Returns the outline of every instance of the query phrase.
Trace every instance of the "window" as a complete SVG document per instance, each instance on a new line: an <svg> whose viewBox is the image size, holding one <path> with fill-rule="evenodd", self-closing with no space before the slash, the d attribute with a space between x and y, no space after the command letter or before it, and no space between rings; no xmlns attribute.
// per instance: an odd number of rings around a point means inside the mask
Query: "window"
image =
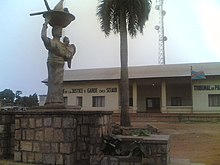
<svg viewBox="0 0 220 165"><path fill-rule="evenodd" d="M76 99L76 105L78 106L82 106L83 104L83 97L81 96L77 96Z"/></svg>
<svg viewBox="0 0 220 165"><path fill-rule="evenodd" d="M133 106L133 98L129 98L129 106Z"/></svg>
<svg viewBox="0 0 220 165"><path fill-rule="evenodd" d="M220 107L220 94L210 94L208 95L209 107Z"/></svg>
<svg viewBox="0 0 220 165"><path fill-rule="evenodd" d="M93 96L92 99L92 106L95 107L105 107L105 96Z"/></svg>
<svg viewBox="0 0 220 165"><path fill-rule="evenodd" d="M171 97L171 106L182 106L182 98L180 97Z"/></svg>
<svg viewBox="0 0 220 165"><path fill-rule="evenodd" d="M67 105L68 101L68 97L63 97L64 101L64 104Z"/></svg>

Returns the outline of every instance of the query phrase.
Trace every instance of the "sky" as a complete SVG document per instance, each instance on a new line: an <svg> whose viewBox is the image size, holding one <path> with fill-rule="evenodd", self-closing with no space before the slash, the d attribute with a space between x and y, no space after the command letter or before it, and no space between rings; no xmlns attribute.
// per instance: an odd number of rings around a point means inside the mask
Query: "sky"
<svg viewBox="0 0 220 165"><path fill-rule="evenodd" d="M10 89L14 92L18 90L22 91L23 95L28 95L36 93L40 95L47 93L47 87L40 82L47 78L47 69L46 65L47 57L47 51L44 46L40 36L41 29L44 22L42 15L36 16L31 16L28 14L46 10L43 0L1 0L0 12L1 18L0 35L1 33L0 48L1 52L0 57L0 91L6 89ZM166 64L192 63L207 62L220 62L220 0L164 0L164 9L166 13L164 20L165 35L168 39L165 43L165 52ZM70 42L75 44L77 48L77 52L74 57L72 63L72 69L104 68L120 66L119 43L119 35L111 33L107 38L100 29L99 21L96 15L98 0L65 0L64 5L77 18L68 27L64 29L63 34L70 38ZM158 65L158 33L154 28L158 23L158 12L155 8L155 0L152 0L153 4L150 14L149 19L146 23L143 35L138 34L136 38L129 38L128 42L129 48L129 66ZM58 0L47 0L52 9L58 2ZM50 27L48 31L51 38Z"/></svg>

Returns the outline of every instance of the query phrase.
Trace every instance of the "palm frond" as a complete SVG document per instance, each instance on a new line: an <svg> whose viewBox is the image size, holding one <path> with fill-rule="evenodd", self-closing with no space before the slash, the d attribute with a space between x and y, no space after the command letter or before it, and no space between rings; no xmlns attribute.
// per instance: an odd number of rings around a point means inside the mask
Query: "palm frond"
<svg viewBox="0 0 220 165"><path fill-rule="evenodd" d="M99 0L99 4L97 8L97 15L99 19L101 27L101 30L108 36L110 34L111 28L111 21L112 5L111 7L112 3L112 0Z"/></svg>

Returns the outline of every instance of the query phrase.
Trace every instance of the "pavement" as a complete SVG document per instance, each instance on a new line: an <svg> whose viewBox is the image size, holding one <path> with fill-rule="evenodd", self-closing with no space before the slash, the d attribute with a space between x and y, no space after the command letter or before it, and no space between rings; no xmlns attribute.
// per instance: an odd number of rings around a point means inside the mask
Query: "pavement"
<svg viewBox="0 0 220 165"><path fill-rule="evenodd" d="M191 163L189 159L172 159L171 157L171 164L169 165L206 165L202 163Z"/></svg>
<svg viewBox="0 0 220 165"><path fill-rule="evenodd" d="M0 160L0 165L30 165L32 164L22 163L15 163L17 162L6 160L8 161L4 160Z"/></svg>

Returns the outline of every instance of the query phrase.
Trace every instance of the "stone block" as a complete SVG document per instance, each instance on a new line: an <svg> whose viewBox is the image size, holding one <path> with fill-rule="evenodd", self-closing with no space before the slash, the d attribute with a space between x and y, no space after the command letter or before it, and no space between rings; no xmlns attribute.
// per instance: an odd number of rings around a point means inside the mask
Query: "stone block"
<svg viewBox="0 0 220 165"><path fill-rule="evenodd" d="M90 116L89 121L88 125L89 124L97 126L99 122L98 118L100 117L94 116Z"/></svg>
<svg viewBox="0 0 220 165"><path fill-rule="evenodd" d="M52 119L50 118L44 118L44 126L46 127L50 127L52 124Z"/></svg>
<svg viewBox="0 0 220 165"><path fill-rule="evenodd" d="M43 164L49 164L54 165L55 163L55 154L43 154Z"/></svg>
<svg viewBox="0 0 220 165"><path fill-rule="evenodd" d="M27 159L28 161L27 156L27 152L22 152L22 162L27 163Z"/></svg>
<svg viewBox="0 0 220 165"><path fill-rule="evenodd" d="M26 133L26 140L33 140L34 138L34 130L27 130Z"/></svg>
<svg viewBox="0 0 220 165"><path fill-rule="evenodd" d="M15 151L19 151L20 149L20 141L15 141L14 149Z"/></svg>
<svg viewBox="0 0 220 165"><path fill-rule="evenodd" d="M81 128L81 136L88 136L89 132L89 126L85 125L82 125Z"/></svg>
<svg viewBox="0 0 220 165"><path fill-rule="evenodd" d="M80 151L85 151L87 148L86 143L83 141L78 141L77 146L77 150Z"/></svg>
<svg viewBox="0 0 220 165"><path fill-rule="evenodd" d="M21 138L21 130L15 130L15 138L16 140L20 140Z"/></svg>
<svg viewBox="0 0 220 165"><path fill-rule="evenodd" d="M27 155L27 162L30 163L34 163L35 161L35 156L33 152L28 152Z"/></svg>
<svg viewBox="0 0 220 165"><path fill-rule="evenodd" d="M62 129L55 129L54 132L54 142L63 142L64 140L64 134Z"/></svg>
<svg viewBox="0 0 220 165"><path fill-rule="evenodd" d="M64 164L63 155L61 154L56 154L56 165L63 165Z"/></svg>
<svg viewBox="0 0 220 165"><path fill-rule="evenodd" d="M166 153L170 150L168 150L168 146L166 145L162 145L158 146L158 153Z"/></svg>
<svg viewBox="0 0 220 165"><path fill-rule="evenodd" d="M38 128L43 126L42 121L42 119L41 118L37 118L35 122L36 122L35 125L36 123L36 127L38 127Z"/></svg>
<svg viewBox="0 0 220 165"><path fill-rule="evenodd" d="M77 122L78 124L82 124L83 122L83 117L82 116L78 116L77 118Z"/></svg>
<svg viewBox="0 0 220 165"><path fill-rule="evenodd" d="M63 123L63 128L73 128L74 126L73 118L63 118L63 122L62 125Z"/></svg>
<svg viewBox="0 0 220 165"><path fill-rule="evenodd" d="M43 141L43 131L41 130L37 130L35 133L35 140L39 141Z"/></svg>
<svg viewBox="0 0 220 165"><path fill-rule="evenodd" d="M43 157L42 153L35 153L35 163L42 164L43 161Z"/></svg>
<svg viewBox="0 0 220 165"><path fill-rule="evenodd" d="M23 118L21 121L21 127L24 128L28 128L28 118Z"/></svg>
<svg viewBox="0 0 220 165"><path fill-rule="evenodd" d="M155 158L154 157L149 157L149 158L142 158L142 162L143 164L147 164L147 165L155 165L155 164L158 164L155 162ZM158 165L159 165L159 164Z"/></svg>
<svg viewBox="0 0 220 165"><path fill-rule="evenodd" d="M50 143L46 143L45 142L41 143L41 152L46 153L51 153L51 147Z"/></svg>
<svg viewBox="0 0 220 165"><path fill-rule="evenodd" d="M40 152L40 148L41 144L38 142L33 142L33 152Z"/></svg>
<svg viewBox="0 0 220 165"><path fill-rule="evenodd" d="M59 117L55 117L53 120L53 127L56 128L61 128L61 118Z"/></svg>
<svg viewBox="0 0 220 165"><path fill-rule="evenodd" d="M69 154L71 155L65 155L64 158L64 165L73 165L75 161L75 157L74 154Z"/></svg>
<svg viewBox="0 0 220 165"><path fill-rule="evenodd" d="M54 132L53 128L45 128L44 133L44 140L50 142L54 142Z"/></svg>
<svg viewBox="0 0 220 165"><path fill-rule="evenodd" d="M104 117L100 116L102 117L98 117L98 125L104 125Z"/></svg>
<svg viewBox="0 0 220 165"><path fill-rule="evenodd" d="M90 128L90 137L101 137L102 135L102 130L99 126L99 128Z"/></svg>
<svg viewBox="0 0 220 165"><path fill-rule="evenodd" d="M14 154L14 161L19 162L22 160L21 157L21 152L19 152L15 151Z"/></svg>
<svg viewBox="0 0 220 165"><path fill-rule="evenodd" d="M101 162L100 158L101 160L101 156L90 156L90 165L100 165L100 160Z"/></svg>
<svg viewBox="0 0 220 165"><path fill-rule="evenodd" d="M90 124L89 116L83 116L82 118L83 122L81 123L86 124Z"/></svg>
<svg viewBox="0 0 220 165"><path fill-rule="evenodd" d="M108 156L104 157L103 158L101 161L100 165L119 165L119 162L117 158L113 157L106 157ZM121 164L120 163L120 165L121 165Z"/></svg>
<svg viewBox="0 0 220 165"><path fill-rule="evenodd" d="M51 143L51 152L54 153L58 153L58 145L59 147L58 143Z"/></svg>
<svg viewBox="0 0 220 165"><path fill-rule="evenodd" d="M109 118L112 116L108 115L104 115L103 118L103 122L105 123L102 123L108 125L110 123L111 119Z"/></svg>
<svg viewBox="0 0 220 165"><path fill-rule="evenodd" d="M20 144L21 151L32 151L32 142L28 141L21 141Z"/></svg>
<svg viewBox="0 0 220 165"><path fill-rule="evenodd" d="M73 153L72 152L72 144L70 143L60 143L60 153L67 154Z"/></svg>
<svg viewBox="0 0 220 165"><path fill-rule="evenodd" d="M35 119L34 118L30 118L29 121L29 128L35 128Z"/></svg>
<svg viewBox="0 0 220 165"><path fill-rule="evenodd" d="M75 140L76 138L76 134L74 134L74 130L72 129L63 129L64 139L65 142L71 142Z"/></svg>
<svg viewBox="0 0 220 165"><path fill-rule="evenodd" d="M102 134L103 136L107 136L109 133L109 131L107 127L106 126L102 126Z"/></svg>

